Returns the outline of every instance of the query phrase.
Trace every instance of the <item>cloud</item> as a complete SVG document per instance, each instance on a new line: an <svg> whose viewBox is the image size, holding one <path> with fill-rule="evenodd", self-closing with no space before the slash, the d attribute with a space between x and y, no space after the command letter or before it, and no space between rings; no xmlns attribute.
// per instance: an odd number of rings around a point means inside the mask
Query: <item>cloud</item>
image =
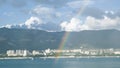
<svg viewBox="0 0 120 68"><path fill-rule="evenodd" d="M66 4L69 8L70 6L69 11L72 11L73 14L77 14L75 15L85 17L90 16L94 17L98 19L103 19L104 17L104 15L110 17L108 18L113 18L120 17L120 11L118 10L112 10L108 9L110 10L105 9L101 8L103 9L97 7L96 8L94 4L97 2L93 0L92 1L90 0L82 0L78 1L80 0L74 0L76 1L71 1ZM81 12L81 14L79 15L77 15L78 13ZM107 11L106 12L106 10L107 10Z"/></svg>
<svg viewBox="0 0 120 68"><path fill-rule="evenodd" d="M33 16L35 16L42 19L43 20L47 22L51 21L56 15L56 10L52 7L48 7L39 5L37 6L30 11L30 14Z"/></svg>
<svg viewBox="0 0 120 68"><path fill-rule="evenodd" d="M114 11L105 11L106 14L114 14Z"/></svg>
<svg viewBox="0 0 120 68"><path fill-rule="evenodd" d="M93 5L94 4L94 1L91 1L91 0L83 0L83 1L78 1L78 0L77 1L71 1L71 2L69 2L67 4L68 7L70 7L73 12L73 14L76 14L76 16L83 16L83 17L91 16L96 18L103 18L103 15L105 14L103 10L95 7L91 7L91 5ZM81 12L81 13L80 12ZM80 14L79 14L80 13Z"/></svg>
<svg viewBox="0 0 120 68"><path fill-rule="evenodd" d="M41 25L42 24L44 24L41 19L40 19L37 17L31 17L30 19L26 20L25 25L28 27L26 28L30 28L35 29L36 27ZM41 27L37 27L39 28Z"/></svg>
<svg viewBox="0 0 120 68"><path fill-rule="evenodd" d="M120 17L120 11L119 10L115 11L109 10L110 11L105 11L105 15L108 17L113 18Z"/></svg>
<svg viewBox="0 0 120 68"><path fill-rule="evenodd" d="M89 29L95 30L99 30L103 29L101 30L106 29L120 29L120 28L119 25L120 27L120 23L119 20L120 22L120 17L115 17L117 18L112 19L106 16L105 15L103 19L96 19L93 17L88 16L86 19L84 26L85 25L86 25L90 28Z"/></svg>
<svg viewBox="0 0 120 68"><path fill-rule="evenodd" d="M57 23L55 24L62 23L60 22L66 20L67 21L73 17L75 17L76 16L85 18L89 16L93 17L97 19L104 19L104 16L106 16L110 18L115 18L119 16L120 14L119 12L111 11L113 10L109 11L108 12L107 14L104 10L93 7L86 6L82 13L79 15L80 10L81 12L82 6L75 6L73 6L77 8L73 8L69 6L72 4L76 4L77 3L79 5L79 3L86 3L90 2L91 4L93 1L86 0L85 2L84 1L80 1L76 0L74 1L65 3L68 4L70 4L63 7L57 8L55 8L50 6L46 6L40 5L36 6L33 10L30 11L31 15L34 15L40 18L46 22Z"/></svg>
<svg viewBox="0 0 120 68"><path fill-rule="evenodd" d="M4 26L1 27L12 28L24 28L27 29L25 28L30 29L40 29L42 28L40 26L45 23L43 22L42 21L40 18L36 17L30 17L29 19L24 22L26 23L16 24L10 24L12 25L8 24Z"/></svg>
<svg viewBox="0 0 120 68"><path fill-rule="evenodd" d="M30 11L30 14L33 15L37 16L38 17L46 19L45 18L48 20L52 18L52 19L55 18L55 19L59 17L62 17L64 15L65 17L68 13L68 16L69 14L68 10L69 12L69 9L65 7L63 8L56 9L56 8L49 6L45 6L39 5L37 6ZM64 10L64 11L63 12L63 10Z"/></svg>
<svg viewBox="0 0 120 68"><path fill-rule="evenodd" d="M48 6L50 7L46 6L43 6L39 5L37 6L30 11L31 16L35 16L41 19L46 23L48 24L49 23L53 23L54 25L58 25L58 27L60 22L61 24L61 21L68 19L70 19L73 15L71 11L68 11L70 10L66 7L57 9L53 7ZM63 10L64 10L64 11L63 12Z"/></svg>
<svg viewBox="0 0 120 68"><path fill-rule="evenodd" d="M120 30L120 17L116 17L115 19L112 19L106 16L105 15L103 19L97 19L94 17L89 16L87 17L86 17L85 21L81 21L77 18L73 18L69 21L71 22L64 21L66 22L63 22L60 24L61 28L61 30L68 31L75 31L88 30L98 30L111 29L116 29Z"/></svg>
<svg viewBox="0 0 120 68"><path fill-rule="evenodd" d="M85 17L90 16L97 18L98 19L105 18L103 17L105 13L104 12L103 10L97 8L91 7L86 7L86 8L81 15L83 16L87 16Z"/></svg>
<svg viewBox="0 0 120 68"><path fill-rule="evenodd" d="M76 0L72 1L73 0L69 1L66 1L64 6L55 8L56 7L50 6L54 3L52 2L57 2L57 0L48 0L48 2L44 0L37 0L41 2L41 4L34 7L29 11L30 18L26 20L23 24L11 25L12 28L20 28L37 29L49 30L60 31L58 30L72 31L89 30L105 29L109 28L108 29L112 28L119 29L119 26L117 26L119 22L120 12L118 11L108 10L104 10L89 6L86 6L82 13L80 15L79 12L81 11L82 7L81 3L88 3L89 1L90 0L86 0L86 2ZM46 3L52 3L50 4L46 5L48 4ZM10 0L13 1L15 0ZM90 2L92 3L91 0ZM78 17L75 16L77 15ZM58 1L59 3L59 0ZM43 2L45 3L42 3Z"/></svg>
<svg viewBox="0 0 120 68"><path fill-rule="evenodd" d="M6 24L8 25L2 26L3 29L3 27L7 28L11 28L12 25Z"/></svg>
<svg viewBox="0 0 120 68"><path fill-rule="evenodd" d="M30 12L34 14L40 15L47 14L45 15L50 14L54 12L54 8L46 7L40 5L38 6L37 6Z"/></svg>
<svg viewBox="0 0 120 68"><path fill-rule="evenodd" d="M37 29L51 31L59 31L60 30L59 23L59 22L63 20L62 18L63 14L60 12L56 12L58 11L54 8L52 7L37 5L39 6L35 6L35 8L33 8L30 12L31 17L21 24L11 25L12 28L23 28L27 29L25 28L32 29Z"/></svg>
<svg viewBox="0 0 120 68"><path fill-rule="evenodd" d="M114 13L114 14L116 17L120 17L120 10L119 10Z"/></svg>
<svg viewBox="0 0 120 68"><path fill-rule="evenodd" d="M69 21L71 22L64 21L66 22L61 23L60 25L62 29L62 30L69 31L79 31L81 23L79 19L75 18L73 18Z"/></svg>
<svg viewBox="0 0 120 68"><path fill-rule="evenodd" d="M42 18L37 17L32 17L34 16L31 17L24 22L25 23L17 24L9 24L1 27L12 28L25 29L35 29L40 30L51 31L49 32L54 31L60 31L60 29L59 25L57 25L54 23L44 23L46 22L41 19Z"/></svg>
<svg viewBox="0 0 120 68"><path fill-rule="evenodd" d="M80 8L80 6L87 5L91 5L95 2L94 1L88 0L75 0L73 1L67 2L67 5L72 8Z"/></svg>
<svg viewBox="0 0 120 68"><path fill-rule="evenodd" d="M112 19L106 16L105 15L103 19L98 19L94 17L90 16L87 16L84 20L82 19L76 18L74 17L70 19L72 20L68 21L64 21L59 24L59 26L53 23L44 23L44 21L37 17L30 17L27 21L26 19L25 23L16 25L7 25L3 27L10 28L23 28L27 29L25 28L32 29L37 29L49 31L60 31L60 27L61 29L61 31L74 31L89 30L98 30L111 29L115 29L120 30L120 17L117 17Z"/></svg>

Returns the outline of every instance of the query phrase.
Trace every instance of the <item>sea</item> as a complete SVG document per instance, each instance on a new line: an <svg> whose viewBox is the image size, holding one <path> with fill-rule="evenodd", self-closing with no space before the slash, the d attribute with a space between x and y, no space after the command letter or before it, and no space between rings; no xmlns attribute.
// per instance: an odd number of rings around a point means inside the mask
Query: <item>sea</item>
<svg viewBox="0 0 120 68"><path fill-rule="evenodd" d="M120 68L120 58L116 58L117 57L113 58L42 58L26 59L0 59L0 68Z"/></svg>

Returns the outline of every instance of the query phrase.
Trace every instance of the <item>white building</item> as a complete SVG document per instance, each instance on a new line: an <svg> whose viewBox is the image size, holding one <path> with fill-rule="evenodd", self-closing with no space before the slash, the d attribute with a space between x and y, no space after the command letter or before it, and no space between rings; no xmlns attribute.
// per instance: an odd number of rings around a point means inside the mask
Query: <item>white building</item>
<svg viewBox="0 0 120 68"><path fill-rule="evenodd" d="M50 49L46 49L45 52L46 53L50 53L52 51Z"/></svg>
<svg viewBox="0 0 120 68"><path fill-rule="evenodd" d="M120 56L120 51L116 51L116 52L113 53L115 54L119 54Z"/></svg>
<svg viewBox="0 0 120 68"><path fill-rule="evenodd" d="M13 51L15 50L7 50L6 54L9 56L16 56L15 52Z"/></svg>
<svg viewBox="0 0 120 68"><path fill-rule="evenodd" d="M24 50L23 56L27 56L31 54L30 53L28 50Z"/></svg>
<svg viewBox="0 0 120 68"><path fill-rule="evenodd" d="M41 53L39 51L33 50L32 53L32 55L40 55Z"/></svg>
<svg viewBox="0 0 120 68"><path fill-rule="evenodd" d="M25 56L30 55L30 52L27 50L15 50L17 51L12 50L8 50L6 54L9 56Z"/></svg>

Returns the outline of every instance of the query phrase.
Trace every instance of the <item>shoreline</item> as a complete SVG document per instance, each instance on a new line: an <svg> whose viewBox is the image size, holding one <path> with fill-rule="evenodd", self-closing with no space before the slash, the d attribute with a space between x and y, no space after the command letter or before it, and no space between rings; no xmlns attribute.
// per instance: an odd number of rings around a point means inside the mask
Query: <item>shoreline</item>
<svg viewBox="0 0 120 68"><path fill-rule="evenodd" d="M32 59L34 57L3 57L5 58L0 58L0 60L5 59Z"/></svg>
<svg viewBox="0 0 120 68"><path fill-rule="evenodd" d="M78 56L80 57L69 56L65 57L67 56L61 56L57 57L8 57L0 58L0 60L9 59L32 59L32 60L36 58L41 58L46 59L49 58L47 59L51 58L55 59L64 58L120 58L120 56Z"/></svg>
<svg viewBox="0 0 120 68"><path fill-rule="evenodd" d="M40 58L120 58L120 56L84 56L74 57L72 56L68 57L70 56L64 57L66 56L62 56L58 57L37 57ZM34 57L33 56L33 58L34 58Z"/></svg>

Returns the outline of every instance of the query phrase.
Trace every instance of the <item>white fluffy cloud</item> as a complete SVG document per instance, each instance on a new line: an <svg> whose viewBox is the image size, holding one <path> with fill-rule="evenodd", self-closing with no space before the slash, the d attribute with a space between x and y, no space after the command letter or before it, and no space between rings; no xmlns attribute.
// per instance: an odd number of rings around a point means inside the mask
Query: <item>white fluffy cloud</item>
<svg viewBox="0 0 120 68"><path fill-rule="evenodd" d="M62 30L69 31L79 31L80 28L82 24L80 20L76 18L72 18L69 23L66 21L60 24L60 25L62 29Z"/></svg>
<svg viewBox="0 0 120 68"><path fill-rule="evenodd" d="M43 6L39 5L37 6L30 11L31 16L35 16L41 19L46 23L54 23L58 24L55 22L57 22L61 19L58 19L58 16L59 18L63 16L61 15L64 14L58 11L56 11L58 10L53 7L47 6ZM57 21L55 21L56 19ZM53 19L54 19L54 20L53 21Z"/></svg>
<svg viewBox="0 0 120 68"><path fill-rule="evenodd" d="M119 25L120 27L120 17L117 17L113 19L110 18L105 16L104 17L103 19L96 19L93 17L88 16L86 19L85 24L83 25L87 25L89 28L90 29L94 30L107 29L120 29Z"/></svg>
<svg viewBox="0 0 120 68"><path fill-rule="evenodd" d="M31 28L34 29L35 27L40 25L43 24L42 20L37 17L32 17L26 21L25 24L27 27L27 28Z"/></svg>
<svg viewBox="0 0 120 68"><path fill-rule="evenodd" d="M3 29L3 27L7 28L11 28L11 25L7 24L8 25L2 26Z"/></svg>
<svg viewBox="0 0 120 68"><path fill-rule="evenodd" d="M107 14L111 13L109 14L115 14L115 12L113 11L105 11L106 15Z"/></svg>
<svg viewBox="0 0 120 68"><path fill-rule="evenodd" d="M89 30L93 30L110 29L120 29L120 12L114 11L113 10L109 11L108 10L106 11L102 10L97 8L91 7L85 6L87 5L89 5L95 2L88 0L82 1L74 0L76 1L71 1L66 3L66 6L57 8L50 6L40 5L36 6L31 10L29 11L31 16L31 17L24 22L24 23L20 24L12 25L14 24L10 25L7 25L3 27L12 28L21 28L36 29L49 30L53 31L51 30L58 31L62 30L65 31L74 31ZM83 12L80 15L79 14L79 13L81 10L82 9ZM85 8L84 11L83 10L82 8L83 8ZM82 6L82 5L86 5L83 7ZM75 15L77 15L78 18L75 17L77 16ZM78 19L79 18L80 18L82 19Z"/></svg>
<svg viewBox="0 0 120 68"><path fill-rule="evenodd" d="M97 19L93 17L89 16L85 19L85 21L84 22L80 20L77 18L73 18L69 21L71 22L64 21L66 22L63 22L60 24L61 28L61 30L68 31L75 31L88 30L97 30L110 29L120 29L120 18L118 17L117 17L113 19L109 18L105 16L104 17L103 19Z"/></svg>

